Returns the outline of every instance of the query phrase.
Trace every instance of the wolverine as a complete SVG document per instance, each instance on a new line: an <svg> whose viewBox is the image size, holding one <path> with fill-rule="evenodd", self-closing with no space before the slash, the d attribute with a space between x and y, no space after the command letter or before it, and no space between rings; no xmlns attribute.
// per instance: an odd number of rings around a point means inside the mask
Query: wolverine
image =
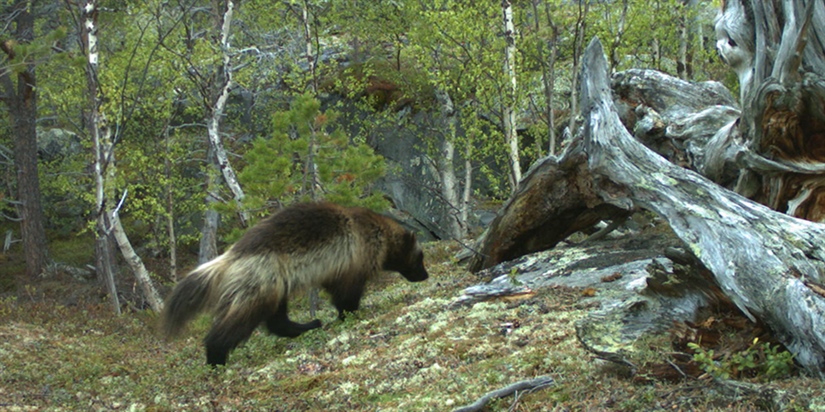
<svg viewBox="0 0 825 412"><path fill-rule="evenodd" d="M382 271L398 272L411 282L425 281L428 277L423 261L423 252L414 234L406 230L394 219L360 207L344 207L331 203L322 202L296 204L273 214L246 231L242 237L223 254L197 267L177 284L167 299L161 319L163 332L170 337L178 335L192 319L204 310L213 314L213 323L204 340L208 365L225 365L229 353L248 338L260 324L264 324L269 333L283 337L296 337L309 330L322 327L319 319L304 323L293 322L288 315L288 300L290 295L309 288L318 287L328 292L340 318L358 309L367 281Z"/></svg>

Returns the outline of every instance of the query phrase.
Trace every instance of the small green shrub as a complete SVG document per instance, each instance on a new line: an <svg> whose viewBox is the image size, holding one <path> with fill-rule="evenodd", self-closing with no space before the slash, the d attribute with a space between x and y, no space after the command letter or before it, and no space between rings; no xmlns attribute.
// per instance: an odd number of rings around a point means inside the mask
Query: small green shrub
<svg viewBox="0 0 825 412"><path fill-rule="evenodd" d="M693 358L705 372L716 378L727 379L740 376L744 373L749 373L768 381L788 377L794 371L793 354L779 347L766 342L760 342L756 337L750 346L745 350L731 354L723 359L718 359L713 349L706 349L695 343L689 343L688 346L695 351Z"/></svg>

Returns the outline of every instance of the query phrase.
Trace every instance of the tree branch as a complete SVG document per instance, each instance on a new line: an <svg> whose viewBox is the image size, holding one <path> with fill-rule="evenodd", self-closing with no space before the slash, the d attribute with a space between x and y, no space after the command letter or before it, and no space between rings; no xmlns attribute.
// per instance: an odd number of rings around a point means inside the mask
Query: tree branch
<svg viewBox="0 0 825 412"><path fill-rule="evenodd" d="M553 378L548 376L544 376L533 379L520 381L500 389L489 392L471 404L454 409L453 412L471 412L480 411L487 403L495 398L502 398L520 391L532 391L545 388L554 384Z"/></svg>

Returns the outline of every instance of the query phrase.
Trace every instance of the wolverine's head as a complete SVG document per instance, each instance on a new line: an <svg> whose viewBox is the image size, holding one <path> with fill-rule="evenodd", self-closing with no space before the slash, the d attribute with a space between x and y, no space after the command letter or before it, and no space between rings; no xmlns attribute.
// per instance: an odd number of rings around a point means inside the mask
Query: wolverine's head
<svg viewBox="0 0 825 412"><path fill-rule="evenodd" d="M401 242L398 243L396 247L389 251L385 264L383 269L398 272L408 280L412 282L425 281L428 277L428 273L424 266L424 259L423 252L414 234L405 231L402 236Z"/></svg>

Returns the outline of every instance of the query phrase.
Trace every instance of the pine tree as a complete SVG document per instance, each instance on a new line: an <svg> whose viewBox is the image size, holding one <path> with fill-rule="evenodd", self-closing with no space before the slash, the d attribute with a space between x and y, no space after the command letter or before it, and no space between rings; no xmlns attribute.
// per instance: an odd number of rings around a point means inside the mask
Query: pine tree
<svg viewBox="0 0 825 412"><path fill-rule="evenodd" d="M260 217L268 214L272 207L301 201L326 200L348 206L359 205L378 210L385 209L388 205L382 193L372 191L372 186L386 172L384 159L363 142L348 137L337 123L337 113L331 110L322 111L320 102L309 94L303 94L294 99L289 110L275 113L272 118L272 135L268 138L258 138L245 156L247 164L238 176L247 193L243 207L253 215Z"/></svg>

